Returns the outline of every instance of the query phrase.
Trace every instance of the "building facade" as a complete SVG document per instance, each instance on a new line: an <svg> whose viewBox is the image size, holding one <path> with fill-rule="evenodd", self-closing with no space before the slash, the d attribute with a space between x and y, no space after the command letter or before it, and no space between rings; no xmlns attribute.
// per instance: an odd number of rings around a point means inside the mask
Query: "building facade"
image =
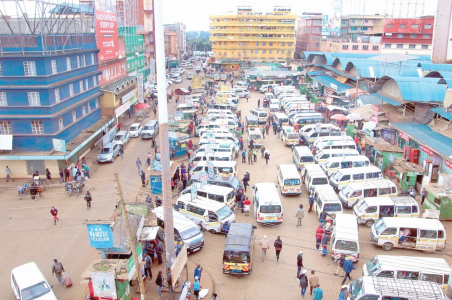
<svg viewBox="0 0 452 300"><path fill-rule="evenodd" d="M176 35L176 39L177 55L179 57L185 53L187 48L186 43L186 29L185 24L178 22L177 22L173 24L165 24L164 27L165 32L171 32L175 34Z"/></svg>
<svg viewBox="0 0 452 300"><path fill-rule="evenodd" d="M301 57L302 51L319 51L320 49L321 36L322 20L322 13L303 13L303 15L298 17L297 24L296 39L296 43L295 52L297 57Z"/></svg>
<svg viewBox="0 0 452 300"><path fill-rule="evenodd" d="M384 16L376 14L378 15L350 15L342 16L341 21L341 38L351 42L358 42L362 41L364 36L380 36L383 34L384 24L385 19Z"/></svg>
<svg viewBox="0 0 452 300"><path fill-rule="evenodd" d="M284 61L287 57L294 58L295 28L296 15L292 14L291 9L284 7L275 7L271 13L264 14L259 12L255 12L249 7L238 7L237 13L231 14L210 15L210 36L209 38L212 43L212 50L215 54L215 60L220 63L222 60L237 61Z"/></svg>
<svg viewBox="0 0 452 300"><path fill-rule="evenodd" d="M164 34L165 53L165 57L169 60L176 60L178 56L179 52L178 47L178 36L176 32L174 31L165 31Z"/></svg>

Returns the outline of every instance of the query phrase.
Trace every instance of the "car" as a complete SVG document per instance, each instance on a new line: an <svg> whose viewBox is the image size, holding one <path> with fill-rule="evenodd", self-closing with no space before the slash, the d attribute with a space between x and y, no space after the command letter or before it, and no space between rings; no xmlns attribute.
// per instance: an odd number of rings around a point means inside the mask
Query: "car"
<svg viewBox="0 0 452 300"><path fill-rule="evenodd" d="M157 120L149 120L145 125L142 132L141 137L143 139L149 139L153 138L158 134L159 130L159 124Z"/></svg>
<svg viewBox="0 0 452 300"><path fill-rule="evenodd" d="M172 85L174 82L172 80L168 79L167 80L167 85Z"/></svg>
<svg viewBox="0 0 452 300"><path fill-rule="evenodd" d="M129 128L128 130L130 135L130 137L139 137L141 135L143 128L141 124L139 123L133 123Z"/></svg>
<svg viewBox="0 0 452 300"><path fill-rule="evenodd" d="M179 88L175 90L175 94L178 95L189 95L190 93L190 91L184 88Z"/></svg>
<svg viewBox="0 0 452 300"><path fill-rule="evenodd" d="M52 286L50 286L46 279L38 267L33 261L15 268L11 271L11 285L16 299L21 300L35 299L36 300L57 300L57 298L52 290Z"/></svg>
<svg viewBox="0 0 452 300"><path fill-rule="evenodd" d="M124 145L129 142L130 138L130 135L128 131L122 130L118 132L117 132L114 137L113 142L114 143L121 145Z"/></svg>
<svg viewBox="0 0 452 300"><path fill-rule="evenodd" d="M174 78L174 82L177 83L182 83L182 81L183 81L181 77L176 77L178 78Z"/></svg>
<svg viewBox="0 0 452 300"><path fill-rule="evenodd" d="M98 154L97 159L99 163L106 162L114 162L115 158L119 155L119 151L120 145L115 143L108 143L102 147Z"/></svg>
<svg viewBox="0 0 452 300"><path fill-rule="evenodd" d="M171 80L172 80L179 77L181 75L177 72L175 73L171 73L170 76Z"/></svg>
<svg viewBox="0 0 452 300"><path fill-rule="evenodd" d="M177 72L181 75L185 73L185 70L183 68L180 68L176 69L176 71Z"/></svg>

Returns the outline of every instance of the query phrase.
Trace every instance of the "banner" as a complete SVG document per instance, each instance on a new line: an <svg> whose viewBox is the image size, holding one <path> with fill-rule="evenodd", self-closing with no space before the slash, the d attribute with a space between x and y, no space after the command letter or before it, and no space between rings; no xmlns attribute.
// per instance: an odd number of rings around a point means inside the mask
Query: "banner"
<svg viewBox="0 0 452 300"><path fill-rule="evenodd" d="M114 244L113 241L113 237L112 230L109 224L87 224L88 235L90 243L90 246L94 248L112 248Z"/></svg>
<svg viewBox="0 0 452 300"><path fill-rule="evenodd" d="M100 50L98 54L98 62L106 61L107 60L116 59L119 57L118 36L117 22L116 7L116 1L110 0L95 0L95 8L96 30L97 46Z"/></svg>
<svg viewBox="0 0 452 300"><path fill-rule="evenodd" d="M117 295L115 281L115 274L108 272L100 272L90 271L91 278L94 296L101 298L116 299Z"/></svg>
<svg viewBox="0 0 452 300"><path fill-rule="evenodd" d="M399 137L406 141L407 142L411 141L410 140L410 137L406 134L400 131L399 132Z"/></svg>
<svg viewBox="0 0 452 300"><path fill-rule="evenodd" d="M53 143L53 150L59 152L66 152L66 145L65 140L57 139L52 139Z"/></svg>
<svg viewBox="0 0 452 300"><path fill-rule="evenodd" d="M322 19L322 36L340 36L341 32L341 20L342 0L330 0L330 4L325 6Z"/></svg>
<svg viewBox="0 0 452 300"><path fill-rule="evenodd" d="M191 85L192 89L201 89L202 87L201 77L197 75L194 75L192 79Z"/></svg>
<svg viewBox="0 0 452 300"><path fill-rule="evenodd" d="M433 156L434 154L433 150L423 145L420 146L421 151L422 151L430 156Z"/></svg>
<svg viewBox="0 0 452 300"><path fill-rule="evenodd" d="M137 84L138 92L138 101L139 103L143 103L144 101L144 88L143 77L143 73L139 72L141 73L138 73L138 80Z"/></svg>

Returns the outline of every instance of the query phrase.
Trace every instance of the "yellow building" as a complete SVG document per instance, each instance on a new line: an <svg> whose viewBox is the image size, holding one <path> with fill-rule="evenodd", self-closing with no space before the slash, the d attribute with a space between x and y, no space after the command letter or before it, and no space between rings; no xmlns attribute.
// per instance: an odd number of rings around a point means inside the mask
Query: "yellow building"
<svg viewBox="0 0 452 300"><path fill-rule="evenodd" d="M212 50L215 54L215 62L221 64L226 64L237 63L247 61L284 61L288 56L293 58L295 38L295 27L296 15L292 14L290 8L284 7L275 7L271 13L263 13L253 12L252 7L238 7L237 13L227 14L210 15L210 40L212 43Z"/></svg>

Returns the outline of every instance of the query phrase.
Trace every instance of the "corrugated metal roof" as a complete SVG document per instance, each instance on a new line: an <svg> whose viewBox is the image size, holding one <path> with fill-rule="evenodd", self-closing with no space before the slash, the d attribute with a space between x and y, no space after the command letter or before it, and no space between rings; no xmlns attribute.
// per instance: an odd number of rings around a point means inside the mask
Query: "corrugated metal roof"
<svg viewBox="0 0 452 300"><path fill-rule="evenodd" d="M120 89L127 86L127 85L131 84L135 81L136 77L134 76L126 76L106 85L101 87L100 88L101 91L111 92L115 92L117 90L115 89Z"/></svg>
<svg viewBox="0 0 452 300"><path fill-rule="evenodd" d="M391 123L390 125L403 132L410 136L412 138L425 145L433 150L437 153L445 157L450 157L452 154L452 139L445 136L437 132L431 130L431 129L428 125L411 123Z"/></svg>
<svg viewBox="0 0 452 300"><path fill-rule="evenodd" d="M449 120L452 120L452 113L445 110L447 109L443 107L437 107L430 110L438 114L442 117Z"/></svg>
<svg viewBox="0 0 452 300"><path fill-rule="evenodd" d="M416 69L408 68L410 69L406 69L401 72L401 76L404 77L421 77L416 67Z"/></svg>
<svg viewBox="0 0 452 300"><path fill-rule="evenodd" d="M330 88L340 93L345 93L346 90L354 87L344 84L326 75L320 75L322 76L318 76L312 77L312 79L317 81ZM336 87L336 88L332 86L333 85L337 86Z"/></svg>
<svg viewBox="0 0 452 300"><path fill-rule="evenodd" d="M443 84L447 85L449 89L452 89L452 80L451 78L447 78L445 79L439 79L438 84Z"/></svg>
<svg viewBox="0 0 452 300"><path fill-rule="evenodd" d="M356 80L356 77L352 75L345 73L339 70L334 67L326 65L316 64L313 65L316 66L321 67L334 72L337 74L338 74L351 79Z"/></svg>
<svg viewBox="0 0 452 300"><path fill-rule="evenodd" d="M442 71L431 71L423 77L428 78L452 78L452 71L444 71L440 70ZM441 77L438 77L439 76Z"/></svg>
<svg viewBox="0 0 452 300"><path fill-rule="evenodd" d="M383 100L373 95L360 95L358 97L364 106L365 105L372 104L377 105L382 104Z"/></svg>
<svg viewBox="0 0 452 300"><path fill-rule="evenodd" d="M420 61L418 65L423 71L452 71L452 64L435 64L431 62Z"/></svg>
<svg viewBox="0 0 452 300"><path fill-rule="evenodd" d="M407 101L422 102L444 102L444 100L446 89L445 85L438 85L438 78L426 78L404 77L392 77L397 83L403 98L403 100Z"/></svg>
<svg viewBox="0 0 452 300"><path fill-rule="evenodd" d="M391 98L386 95L382 94L384 93L379 92L371 95L374 96L380 99L385 102L397 107L401 105L402 104L396 101L396 100Z"/></svg>
<svg viewBox="0 0 452 300"><path fill-rule="evenodd" d="M320 70L318 71L307 72L307 75L312 76L321 75L325 74L323 73L325 72Z"/></svg>

